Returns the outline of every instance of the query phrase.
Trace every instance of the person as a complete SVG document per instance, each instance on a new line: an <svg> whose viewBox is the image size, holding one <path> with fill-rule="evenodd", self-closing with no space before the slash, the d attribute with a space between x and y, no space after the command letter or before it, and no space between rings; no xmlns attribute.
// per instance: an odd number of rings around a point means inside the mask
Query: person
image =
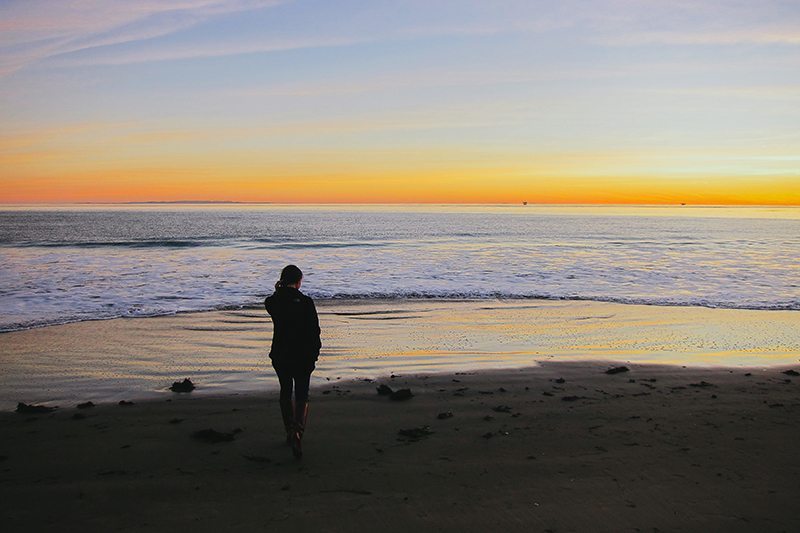
<svg viewBox="0 0 800 533"><path fill-rule="evenodd" d="M275 285L275 293L265 299L265 307L273 322L273 337L269 356L280 383L280 407L286 434L286 440L297 458L303 457L301 443L308 416L308 401L310 377L313 371L321 349L320 329L318 317L313 300L299 291L303 276L301 269L294 265L288 265L282 270L280 279ZM294 404L291 400L294 389Z"/></svg>

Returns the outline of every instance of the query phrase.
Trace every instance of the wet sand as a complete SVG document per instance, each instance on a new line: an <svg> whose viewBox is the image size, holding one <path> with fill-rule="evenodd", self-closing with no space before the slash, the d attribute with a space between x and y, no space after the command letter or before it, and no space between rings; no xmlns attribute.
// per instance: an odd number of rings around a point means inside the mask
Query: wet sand
<svg viewBox="0 0 800 533"><path fill-rule="evenodd" d="M796 459L800 378L782 372L800 366L733 369L627 364L631 371L610 375L604 370L617 363L545 362L534 368L385 378L379 381L393 388L410 388L414 397L398 403L376 393L377 382L334 380L314 389L303 461L295 461L284 444L275 394L213 397L171 393L169 397L122 406L112 403L81 409L66 405L47 415L0 413L0 495L4 531L425 531L800 531L796 502L800 493L800 467ZM233 441L207 443L191 437L197 430L210 429L233 434Z"/></svg>
<svg viewBox="0 0 800 533"><path fill-rule="evenodd" d="M313 384L320 387L329 379L373 378L393 372L412 373L527 367L546 360L611 360L636 363L663 363L694 366L757 366L793 364L800 356L800 313L793 311L764 311L631 305L582 301L512 300L445 301L429 300L338 300L318 302L324 346ZM70 403L163 397L171 381L188 377L202 384L196 395L275 390L277 383L266 356L272 333L271 322L262 308L181 314L162 317L93 321L0 334L0 410L12 410L18 401L66 405Z"/></svg>

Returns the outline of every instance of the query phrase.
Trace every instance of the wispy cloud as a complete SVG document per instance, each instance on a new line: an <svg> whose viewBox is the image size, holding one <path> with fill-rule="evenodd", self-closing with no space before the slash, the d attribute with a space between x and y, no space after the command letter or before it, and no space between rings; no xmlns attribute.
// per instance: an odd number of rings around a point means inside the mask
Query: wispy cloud
<svg viewBox="0 0 800 533"><path fill-rule="evenodd" d="M179 44L163 47L156 44L141 46L133 50L98 49L88 57L83 57L72 54L65 54L54 58L55 64L62 67L113 65L123 65L159 61L220 57L245 54L274 52L312 48L346 46L366 42L364 39L341 37L323 38L266 38L262 40L245 40L237 42L216 42Z"/></svg>
<svg viewBox="0 0 800 533"><path fill-rule="evenodd" d="M122 0L79 0L68 2L55 2L44 0L14 0L0 4L0 75L6 75L26 66L54 56L125 43L137 42L167 35L189 28L219 15L263 8L283 3L279 0L179 0L167 1L145 0L130 1Z"/></svg>
<svg viewBox="0 0 800 533"><path fill-rule="evenodd" d="M800 44L800 32L797 28L775 27L763 27L761 28L733 29L693 31L661 31L631 32L612 36L602 37L597 40L601 43L611 45L722 45L755 44L768 45L772 44L795 45Z"/></svg>

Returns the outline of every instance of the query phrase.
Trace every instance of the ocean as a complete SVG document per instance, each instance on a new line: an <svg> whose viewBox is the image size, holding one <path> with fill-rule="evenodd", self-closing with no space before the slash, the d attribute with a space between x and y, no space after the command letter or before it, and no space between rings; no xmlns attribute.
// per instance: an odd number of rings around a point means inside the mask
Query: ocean
<svg viewBox="0 0 800 533"><path fill-rule="evenodd" d="M295 263L305 272L303 291L317 299L525 299L592 300L635 304L779 310L800 310L800 207L589 206L498 205L383 205L143 204L123 205L0 206L0 332L87 320L151 316L193 311L260 306L285 264Z"/></svg>

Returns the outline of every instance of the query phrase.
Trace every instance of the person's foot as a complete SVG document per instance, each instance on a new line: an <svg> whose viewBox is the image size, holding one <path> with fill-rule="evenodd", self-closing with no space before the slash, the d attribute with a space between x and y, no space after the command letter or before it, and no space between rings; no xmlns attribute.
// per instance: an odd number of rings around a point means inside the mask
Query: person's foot
<svg viewBox="0 0 800 533"><path fill-rule="evenodd" d="M294 431L291 436L291 446L293 455L296 459L300 459L302 456L302 445L301 447L302 434L298 431Z"/></svg>

